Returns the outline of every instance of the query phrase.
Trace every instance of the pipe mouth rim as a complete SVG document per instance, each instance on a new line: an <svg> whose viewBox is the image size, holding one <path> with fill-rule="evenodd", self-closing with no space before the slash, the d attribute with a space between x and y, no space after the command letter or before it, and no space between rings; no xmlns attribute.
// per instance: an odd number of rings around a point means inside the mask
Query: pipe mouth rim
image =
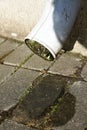
<svg viewBox="0 0 87 130"><path fill-rule="evenodd" d="M32 39L32 40L28 38L27 39L26 37L25 42L28 47L29 48L36 54L44 59L49 61L53 61L56 57L54 52L45 44L42 42L38 42L38 40L36 40ZM40 53L40 51L41 51L41 52Z"/></svg>

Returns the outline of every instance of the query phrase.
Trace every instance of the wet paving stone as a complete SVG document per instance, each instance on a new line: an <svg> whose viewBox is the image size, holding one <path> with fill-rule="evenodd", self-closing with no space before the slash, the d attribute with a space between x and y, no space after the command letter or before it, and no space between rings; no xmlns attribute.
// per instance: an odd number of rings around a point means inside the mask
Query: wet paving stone
<svg viewBox="0 0 87 130"><path fill-rule="evenodd" d="M46 76L36 85L34 87L33 85L30 91L28 93L23 99L19 106L20 110L21 108L23 112L24 110L26 114L27 112L27 116L29 116L29 118L33 118L35 119L43 115L44 111L51 105L53 105L56 100L60 95L63 91L64 93L64 88L66 85L66 81L62 80L63 79L58 79L58 77L56 76L48 76L50 75Z"/></svg>
<svg viewBox="0 0 87 130"><path fill-rule="evenodd" d="M13 112L12 118L11 119L17 122L26 124L27 125L30 127L32 126L32 127L43 130L45 127L46 124L46 130L49 126L47 125L49 124L50 116L51 113L55 107L55 105L58 101L58 99L61 99L65 92L65 88L67 85L67 81L64 79L63 79L56 75L45 75L45 78L44 76L37 78L33 85L25 94L21 99L20 102L16 108Z"/></svg>
<svg viewBox="0 0 87 130"><path fill-rule="evenodd" d="M70 120L64 125L62 125L58 127L55 126L51 129L56 130L86 130L87 128L87 82L81 81L77 81L79 82L75 82L70 89L70 93L74 96L76 101L75 102L75 109L74 107L75 111L73 112L75 112ZM63 121L65 117L64 115L63 119ZM61 114L60 116L62 116L62 113ZM68 113L67 118L69 115ZM72 108L69 109L72 110ZM63 112L65 110L61 111ZM67 112L67 109L66 110Z"/></svg>
<svg viewBox="0 0 87 130"><path fill-rule="evenodd" d="M75 113L75 104L76 100L74 96L72 94L68 93L66 93L56 106L54 111L51 113L51 118L50 116L51 121L52 122L50 122L52 126L60 126L64 125L72 118Z"/></svg>

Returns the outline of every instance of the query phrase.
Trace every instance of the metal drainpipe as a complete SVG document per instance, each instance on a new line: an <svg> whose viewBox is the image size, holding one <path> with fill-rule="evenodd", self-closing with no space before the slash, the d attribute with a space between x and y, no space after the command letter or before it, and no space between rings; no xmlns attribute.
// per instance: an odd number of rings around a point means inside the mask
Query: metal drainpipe
<svg viewBox="0 0 87 130"><path fill-rule="evenodd" d="M29 48L31 48L32 51L47 60L52 60L57 57L56 56L57 54L63 46L64 43L68 37L72 29L74 24L80 8L81 2L81 0L47 0L45 8L43 14L41 18L37 24L25 39L25 42Z"/></svg>

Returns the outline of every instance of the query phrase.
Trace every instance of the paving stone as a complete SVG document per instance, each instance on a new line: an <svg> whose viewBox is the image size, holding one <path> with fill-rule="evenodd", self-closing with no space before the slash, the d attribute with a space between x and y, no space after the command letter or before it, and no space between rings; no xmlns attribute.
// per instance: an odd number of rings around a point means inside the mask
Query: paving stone
<svg viewBox="0 0 87 130"><path fill-rule="evenodd" d="M81 73L81 75L84 79L85 80L87 81L87 62L83 69Z"/></svg>
<svg viewBox="0 0 87 130"><path fill-rule="evenodd" d="M2 44L0 46L0 59L1 59L8 54L18 46L19 44L13 41L8 40L6 41Z"/></svg>
<svg viewBox="0 0 87 130"><path fill-rule="evenodd" d="M17 124L16 122L9 120L5 120L0 126L0 130L36 130L34 128L30 128L22 124Z"/></svg>
<svg viewBox="0 0 87 130"><path fill-rule="evenodd" d="M55 130L86 130L87 126L87 82L79 81L77 82L75 82L72 86L70 90L70 93L74 96L76 97L75 109L75 113L71 120L66 123L65 125L58 127L57 126L52 129Z"/></svg>
<svg viewBox="0 0 87 130"><path fill-rule="evenodd" d="M0 37L0 43L4 42L5 40L5 39Z"/></svg>
<svg viewBox="0 0 87 130"><path fill-rule="evenodd" d="M22 66L30 69L38 70L42 70L45 69L45 70L49 68L49 66L53 63L51 61L47 61L36 55L33 56Z"/></svg>
<svg viewBox="0 0 87 130"><path fill-rule="evenodd" d="M14 72L15 68L11 66L8 66L0 64L0 83L1 83L6 79Z"/></svg>
<svg viewBox="0 0 87 130"><path fill-rule="evenodd" d="M24 44L23 44L20 46L13 52L4 59L4 63L7 64L16 65L20 65L23 61L24 63L24 60L32 54L33 54L28 47Z"/></svg>
<svg viewBox="0 0 87 130"><path fill-rule="evenodd" d="M40 73L28 70L22 69L20 69L12 75L11 78L10 78L4 82L4 83L0 85L0 110L3 111L3 110L6 111L17 104L19 100L19 99L23 94L27 88L29 88L34 79L40 74Z"/></svg>
<svg viewBox="0 0 87 130"><path fill-rule="evenodd" d="M59 74L67 76L70 76L76 73L77 69L81 67L81 59L80 58L73 55L69 53L67 54L63 54L54 64L50 69L49 72L53 73L54 74Z"/></svg>

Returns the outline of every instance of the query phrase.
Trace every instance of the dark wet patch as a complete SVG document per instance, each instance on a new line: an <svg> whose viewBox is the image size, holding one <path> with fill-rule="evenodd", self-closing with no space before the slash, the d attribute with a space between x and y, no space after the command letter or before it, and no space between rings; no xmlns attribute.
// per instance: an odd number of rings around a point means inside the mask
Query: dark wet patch
<svg viewBox="0 0 87 130"><path fill-rule="evenodd" d="M83 130L87 130L87 126L86 128Z"/></svg>
<svg viewBox="0 0 87 130"><path fill-rule="evenodd" d="M39 117L42 116L45 110L46 109L50 106L54 104L55 100L59 97L60 97L61 93L65 92L64 91L64 87L66 86L66 82L64 80L53 77L55 76L51 76L47 75L49 76L44 77L41 82L37 85L36 86L32 86L32 88L29 92L24 98L20 104L20 106L27 114L27 116L28 114L30 118L34 118L34 119Z"/></svg>
<svg viewBox="0 0 87 130"><path fill-rule="evenodd" d="M68 79L66 79L62 78L57 75L46 75L47 76L43 77L44 76L37 78L30 90L26 93L25 94L22 98L22 99L19 103L19 104L16 109L15 109L13 113L12 120L14 120L20 123L26 124L27 125L31 127L35 127L35 128L43 130L44 128L48 128L47 129L52 126L59 126L64 124L68 122L73 116L75 112L75 97L66 91L67 85L68 85L67 82Z"/></svg>
<svg viewBox="0 0 87 130"><path fill-rule="evenodd" d="M75 112L75 104L76 100L74 96L69 93L67 93L58 101L60 102L56 105L55 109L51 114L50 120L51 118L51 124L54 126L60 126L65 124L74 116Z"/></svg>

